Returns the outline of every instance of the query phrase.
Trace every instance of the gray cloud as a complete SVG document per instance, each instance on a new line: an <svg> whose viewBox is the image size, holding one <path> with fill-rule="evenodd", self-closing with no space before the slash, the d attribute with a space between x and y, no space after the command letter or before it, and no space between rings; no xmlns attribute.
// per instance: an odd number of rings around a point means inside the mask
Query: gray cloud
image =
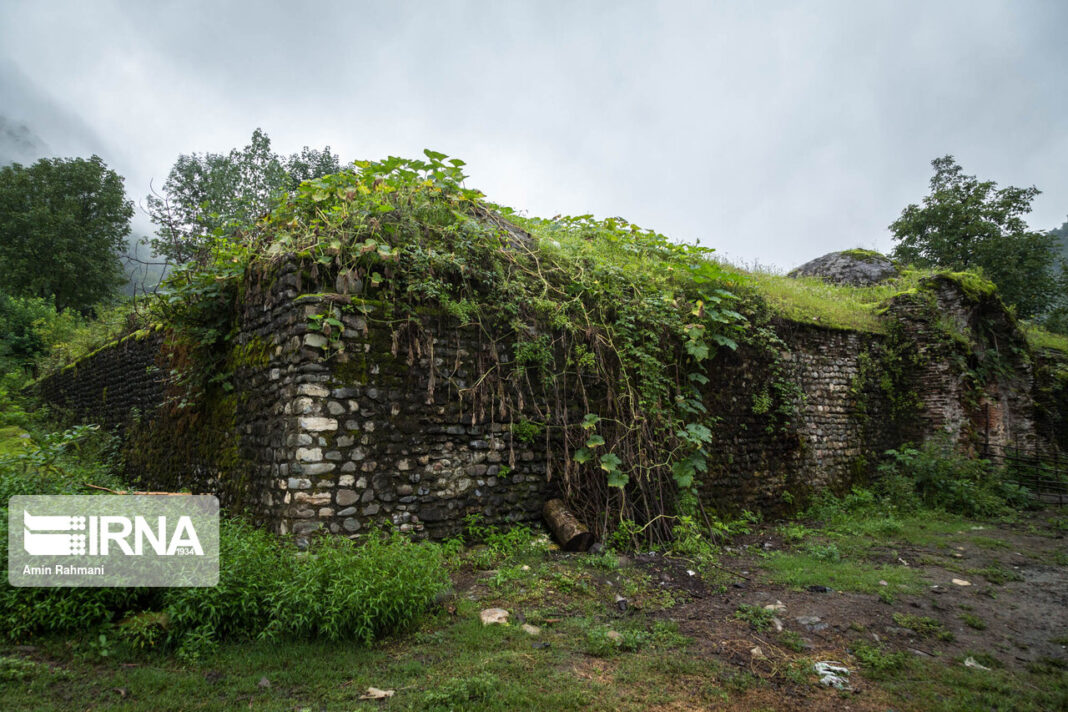
<svg viewBox="0 0 1068 712"><path fill-rule="evenodd" d="M468 160L473 182L493 199L537 214L584 213L622 215L679 239L699 239L738 260L790 267L829 250L858 246L890 248L887 226L905 205L925 195L931 158L952 152L968 172L1003 183L1043 188L1031 223L1043 229L1061 224L1068 212L1068 93L1063 68L1068 66L1068 9L1059 2L854 3L850 2L722 4L671 2L402 3L116 2L99 3L7 2L0 11L0 50L38 92L106 140L113 162L138 196L163 179L177 154L243 146L254 127L263 126L280 152L328 143L345 158L416 155L427 146ZM51 146L46 114L21 118ZM0 84L1 103L9 104L8 84Z"/></svg>

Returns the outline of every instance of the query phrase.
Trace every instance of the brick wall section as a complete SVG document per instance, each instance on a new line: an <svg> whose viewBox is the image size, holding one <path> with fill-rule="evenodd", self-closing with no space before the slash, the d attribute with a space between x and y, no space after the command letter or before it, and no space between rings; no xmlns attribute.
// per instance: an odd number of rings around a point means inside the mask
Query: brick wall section
<svg viewBox="0 0 1068 712"><path fill-rule="evenodd" d="M969 299L953 281L937 278L921 298L931 300L927 305L917 298L896 300L890 309L917 348L918 364L913 386L921 396L922 405L918 418L927 434L944 433L964 451L979 454L988 445L998 451L1008 445L1032 453L1050 453L1055 446L1036 429L1034 364L1027 353L1026 339L995 298ZM984 361L998 360L1002 368L985 368L985 383L978 383L974 377ZM947 330L967 335L968 344L947 335Z"/></svg>
<svg viewBox="0 0 1068 712"><path fill-rule="evenodd" d="M880 335L823 328L786 322L775 325L783 341L780 377L798 385L801 393L791 402L795 413L782 416L764 410L754 397L766 392L772 395L772 375L766 358L746 351L718 355L708 374L711 379L709 410L722 418L711 447L712 459L709 476L705 478L701 496L707 507L775 510L800 497L825 488L841 489L869 470L878 453L899 442L899 431L888 423L882 395L862 381L861 355L881 350L883 339Z"/></svg>
<svg viewBox="0 0 1068 712"><path fill-rule="evenodd" d="M140 414L147 415L153 413L163 399L165 373L159 362L160 350L164 336L162 332L136 332L110 347L104 348L42 380L35 387L44 401L67 411L77 419L99 424L108 429L123 427Z"/></svg>

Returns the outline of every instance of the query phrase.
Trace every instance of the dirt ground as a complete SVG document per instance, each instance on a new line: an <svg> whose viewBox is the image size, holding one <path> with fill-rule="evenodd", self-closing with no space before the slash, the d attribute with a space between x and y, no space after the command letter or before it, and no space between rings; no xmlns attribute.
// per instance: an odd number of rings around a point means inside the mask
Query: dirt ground
<svg viewBox="0 0 1068 712"><path fill-rule="evenodd" d="M981 665L1023 671L1031 665L1068 660L1068 539L1048 522L1065 514L1052 509L1015 524L969 524L919 545L876 547L866 555L870 563L906 567L916 572L923 583L920 592L896 594L889 603L872 594L836 590L826 586L791 587L772 582L762 563L767 553L792 549L770 525L732 541L720 563L722 576L711 586L686 561L653 553L622 557L623 568L636 567L677 603L655 611L641 611L640 601L618 618L637 612L677 624L681 634L692 639L689 654L721 662L728 681L733 671L759 679L761 684L735 689L721 705L679 697L661 710L848 710L884 712L900 708L898 696L868 678L852 652L860 639L891 653L904 653L920 661L920 667L958 665L972 657ZM850 668L849 692L813 684L814 677L789 673L801 661L837 661ZM735 615L742 606L775 607L774 625L761 632ZM613 661L592 658L575 667L577 676L597 680L612 679ZM895 621L895 614L941 623L940 635L922 634ZM474 576L457 584L469 598L483 600L494 593ZM594 576L598 583L612 585L612 575ZM793 631L789 649L781 641Z"/></svg>
<svg viewBox="0 0 1068 712"><path fill-rule="evenodd" d="M741 553L723 563L737 573L749 572L749 580L738 580L722 593L709 592L699 578L687 576L685 568L661 557L643 557L640 563L653 569L665 584L691 591L693 600L664 613L679 622L681 630L714 655L719 653L739 626L732 613L742 604L765 605L781 602L787 608L779 617L785 629L796 630L813 653L840 651L862 631L874 642L909 651L919 657L952 656L986 649L1006 667L1019 667L1048 658L1066 657L1065 645L1050 640L1068 634L1068 567L1049 563L1068 553L1068 539L1026 533L1022 527L1000 527L982 531L984 535L1005 545L994 549L960 543L949 550L942 547L903 547L885 558L890 564L901 558L930 582L924 594L900 594L893 604L883 604L868 594L798 590L762 581L759 560L753 552L784 547L782 540L770 533L755 534L740 544ZM898 611L940 620L955 638L951 641L926 638L896 624L891 617ZM1023 579L995 584L961 569L1007 569ZM955 616L965 606L987 625L984 630L974 630ZM805 626L796 621L802 617L819 617L821 624ZM968 586L954 585L953 579L968 581Z"/></svg>

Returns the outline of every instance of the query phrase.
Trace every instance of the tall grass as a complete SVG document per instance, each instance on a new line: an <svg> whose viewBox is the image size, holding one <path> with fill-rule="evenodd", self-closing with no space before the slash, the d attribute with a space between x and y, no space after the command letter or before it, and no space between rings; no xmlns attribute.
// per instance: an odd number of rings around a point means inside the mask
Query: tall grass
<svg viewBox="0 0 1068 712"><path fill-rule="evenodd" d="M899 293L915 289L922 278L933 274L928 271L906 270L897 278L873 286L859 287L832 284L815 277L788 277L770 268L758 265L748 270L724 263L725 270L734 273L739 284L764 298L772 311L789 320L837 329L885 333L886 326L878 313L889 299Z"/></svg>
<svg viewBox="0 0 1068 712"><path fill-rule="evenodd" d="M377 637L408 628L420 620L438 593L450 584L442 546L432 543L414 543L399 534L371 534L358 544L347 539L327 537L305 553L298 553L286 540L236 519L224 519L221 524L220 579L217 586L202 588L14 588L5 581L0 587L0 639L25 640L42 633L86 634L102 627L121 635L137 630L138 644L167 642L181 651L195 643L201 650L225 639L343 639L368 644ZM81 426L59 433L35 429L26 445L0 459L0 559L6 560L8 543L8 497L15 494L91 494L85 482L121 489L122 485L106 464L110 439ZM140 621L159 630L146 632L144 624L110 626L125 621Z"/></svg>

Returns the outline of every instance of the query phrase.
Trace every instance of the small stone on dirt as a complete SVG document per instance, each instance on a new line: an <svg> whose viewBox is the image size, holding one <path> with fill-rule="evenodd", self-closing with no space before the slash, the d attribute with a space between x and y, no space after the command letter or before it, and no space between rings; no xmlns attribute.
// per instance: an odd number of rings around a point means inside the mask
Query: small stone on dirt
<svg viewBox="0 0 1068 712"><path fill-rule="evenodd" d="M540 635L541 631L539 627L532 625L528 623L524 623L521 627L521 630L529 635L534 636Z"/></svg>
<svg viewBox="0 0 1068 712"><path fill-rule="evenodd" d="M782 612L786 610L786 606L781 601L777 600L774 604L768 604L764 606L765 610L773 611Z"/></svg>
<svg viewBox="0 0 1068 712"><path fill-rule="evenodd" d="M821 618L814 616L801 616L796 618L796 621L807 630L811 632L818 632L827 628L828 624L821 621Z"/></svg>
<svg viewBox="0 0 1068 712"><path fill-rule="evenodd" d="M951 580L953 584L959 586L970 586L971 584L969 581L955 578Z"/></svg>
<svg viewBox="0 0 1068 712"><path fill-rule="evenodd" d="M752 658L758 660L766 660L767 657L759 646L751 648L750 653Z"/></svg>
<svg viewBox="0 0 1068 712"><path fill-rule="evenodd" d="M833 592L833 589L827 586L821 585L812 585L807 587L807 591L815 593L828 593Z"/></svg>
<svg viewBox="0 0 1068 712"><path fill-rule="evenodd" d="M771 620L771 622L777 632L782 632L783 628L783 625L779 618L773 617Z"/></svg>
<svg viewBox="0 0 1068 712"><path fill-rule="evenodd" d="M499 624L507 626L509 615L508 611L498 608L483 609L480 614L480 618L483 625Z"/></svg>

